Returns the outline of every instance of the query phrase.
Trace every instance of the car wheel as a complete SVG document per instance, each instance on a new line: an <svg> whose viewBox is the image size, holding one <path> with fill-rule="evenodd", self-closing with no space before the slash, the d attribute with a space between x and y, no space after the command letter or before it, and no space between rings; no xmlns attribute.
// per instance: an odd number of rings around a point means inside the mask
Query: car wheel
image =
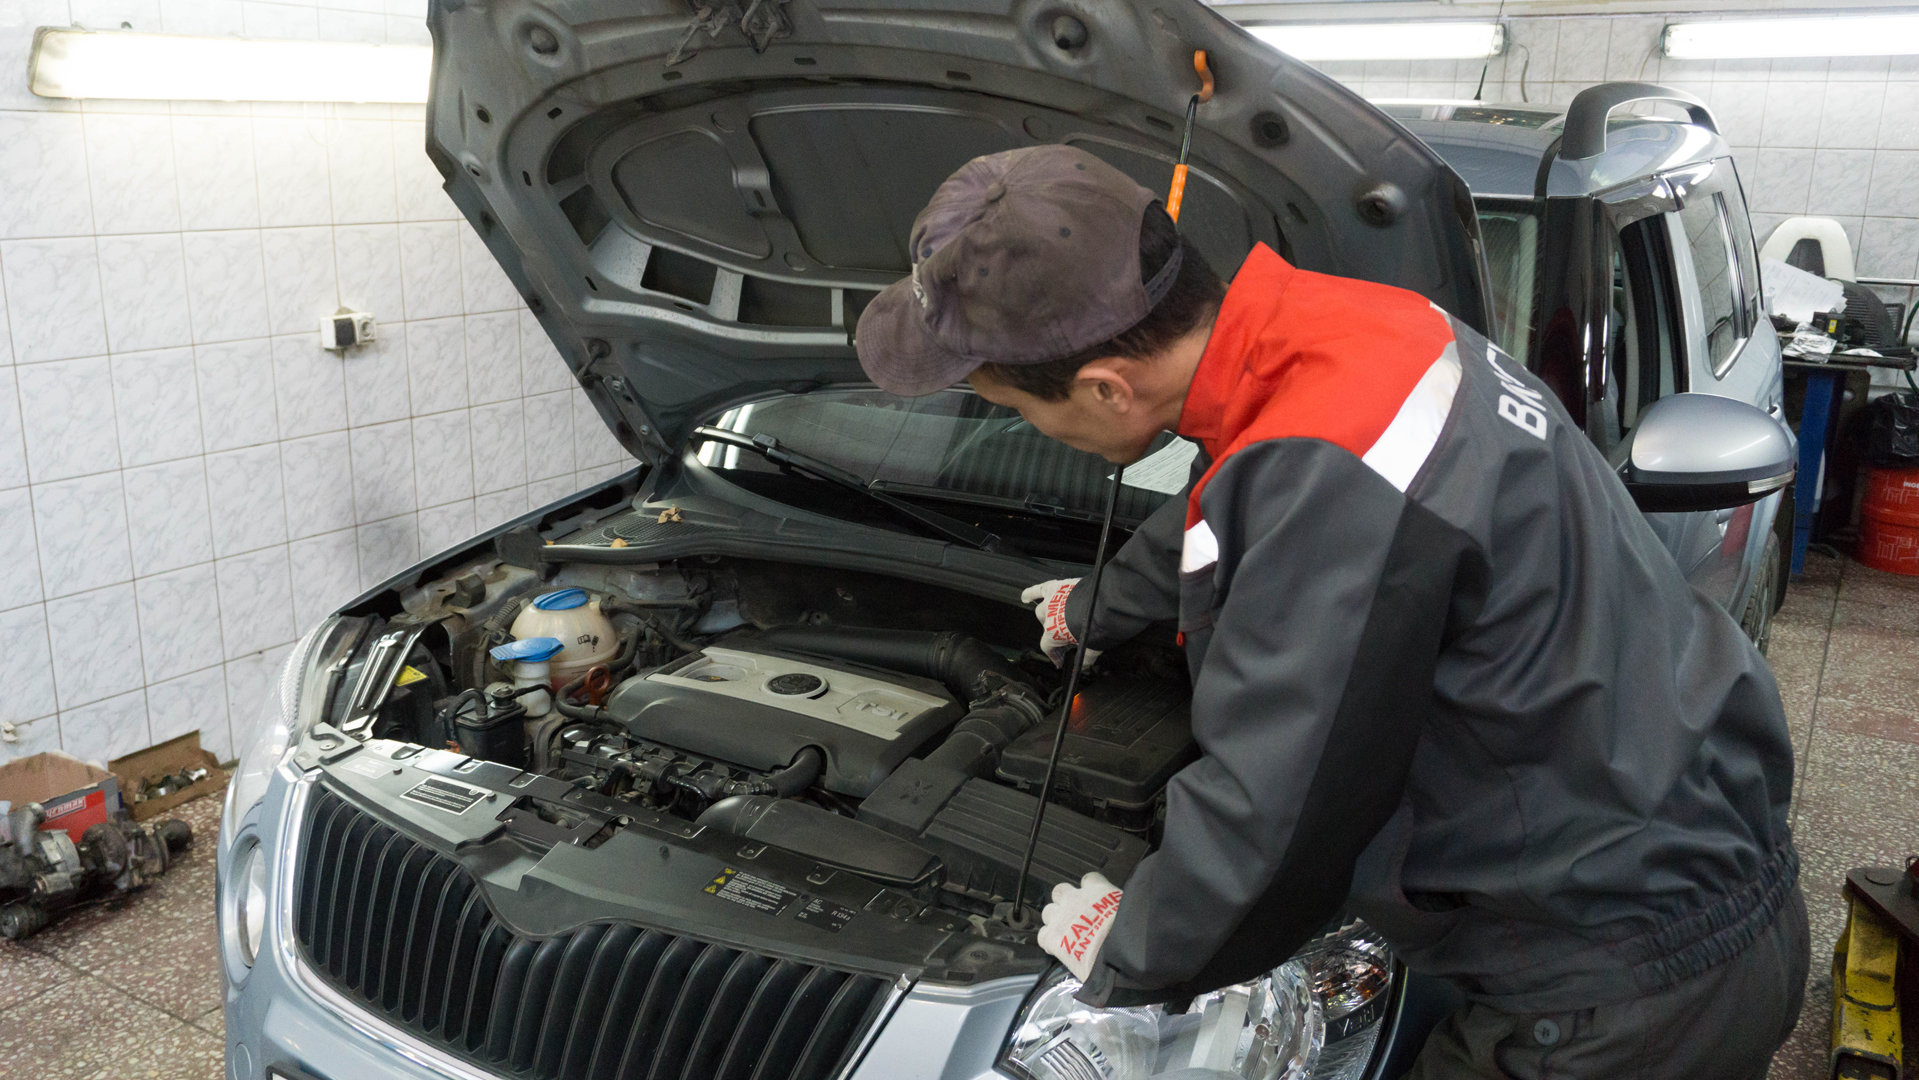
<svg viewBox="0 0 1919 1080"><path fill-rule="evenodd" d="M1780 561L1783 550L1776 534L1768 534L1766 545L1761 557L1758 579L1754 582L1740 620L1742 628L1763 655L1769 648L1773 614L1778 604L1779 586L1784 576L1780 570Z"/></svg>

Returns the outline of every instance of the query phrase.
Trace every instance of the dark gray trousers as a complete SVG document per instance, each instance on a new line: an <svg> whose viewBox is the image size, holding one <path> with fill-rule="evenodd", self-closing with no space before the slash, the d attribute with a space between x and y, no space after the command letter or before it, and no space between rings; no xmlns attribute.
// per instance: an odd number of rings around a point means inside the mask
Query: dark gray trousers
<svg viewBox="0 0 1919 1080"><path fill-rule="evenodd" d="M1734 959L1660 992L1624 1002L1565 1013L1510 1014L1473 1002L1435 1028L1407 1080L1606 1080L1629 1077L1650 1080L1763 1080L1773 1054L1795 1027L1801 1008L1809 966L1809 934L1803 893L1796 886L1771 927Z"/></svg>

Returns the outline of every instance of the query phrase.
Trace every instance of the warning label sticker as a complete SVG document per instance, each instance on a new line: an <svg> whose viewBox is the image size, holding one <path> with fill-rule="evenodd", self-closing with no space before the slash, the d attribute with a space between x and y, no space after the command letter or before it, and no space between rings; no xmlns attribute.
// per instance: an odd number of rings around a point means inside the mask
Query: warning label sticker
<svg viewBox="0 0 1919 1080"><path fill-rule="evenodd" d="M704 889L705 893L755 910L776 914L785 911L801 894L774 881L727 867L712 879Z"/></svg>
<svg viewBox="0 0 1919 1080"><path fill-rule="evenodd" d="M816 897L807 897L794 917L798 921L814 925L833 933L837 933L857 914L856 910Z"/></svg>
<svg viewBox="0 0 1919 1080"><path fill-rule="evenodd" d="M462 814L482 799L483 792L436 778L429 778L404 793L402 797L429 805L453 814Z"/></svg>

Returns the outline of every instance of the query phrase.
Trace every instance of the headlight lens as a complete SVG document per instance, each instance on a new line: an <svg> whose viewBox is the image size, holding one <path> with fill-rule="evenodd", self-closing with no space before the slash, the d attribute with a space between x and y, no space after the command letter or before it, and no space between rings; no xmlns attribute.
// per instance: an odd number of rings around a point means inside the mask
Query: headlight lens
<svg viewBox="0 0 1919 1080"><path fill-rule="evenodd" d="M1161 1007L1094 1009L1073 999L1081 984L1061 971L1034 995L1017 1021L1001 1063L1029 1080L1307 1080L1350 1080L1362 1074L1372 1055L1393 978L1393 959L1383 941L1358 921L1311 943L1287 963L1262 978L1197 997L1178 1014Z"/></svg>
<svg viewBox="0 0 1919 1080"><path fill-rule="evenodd" d="M242 960L250 967L258 953L263 934L268 906L266 883L266 860L261 845L255 844L249 846L235 875L237 887L234 913Z"/></svg>

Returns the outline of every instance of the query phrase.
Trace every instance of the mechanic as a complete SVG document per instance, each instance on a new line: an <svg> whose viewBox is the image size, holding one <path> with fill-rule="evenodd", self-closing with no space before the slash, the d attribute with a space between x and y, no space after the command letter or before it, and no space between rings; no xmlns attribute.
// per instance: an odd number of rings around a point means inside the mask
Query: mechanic
<svg viewBox="0 0 1919 1080"><path fill-rule="evenodd" d="M1111 560L1093 613L1067 580L1028 589L1054 659L1123 641L1154 621L1177 618L1193 684L1191 722L1202 756L1170 782L1163 841L1119 890L1096 876L1055 889L1038 940L1082 981L1081 999L1100 1007L1174 1001L1269 972L1344 912L1366 919L1411 969L1450 980L1467 1000L1427 1041L1414 1077L1759 1077L1797 1019L1808 966L1808 928L1787 817L1793 762L1780 696L1764 660L1728 614L1690 587L1604 460L1541 382L1471 329L1411 291L1298 270L1260 244L1225 287L1147 189L1083 150L1043 145L973 159L940 187L911 230L912 273L872 301L857 325L857 354L873 382L893 394L923 395L963 380L1053 438L1121 465L1137 461L1165 430L1202 446L1189 491L1150 518Z"/></svg>

